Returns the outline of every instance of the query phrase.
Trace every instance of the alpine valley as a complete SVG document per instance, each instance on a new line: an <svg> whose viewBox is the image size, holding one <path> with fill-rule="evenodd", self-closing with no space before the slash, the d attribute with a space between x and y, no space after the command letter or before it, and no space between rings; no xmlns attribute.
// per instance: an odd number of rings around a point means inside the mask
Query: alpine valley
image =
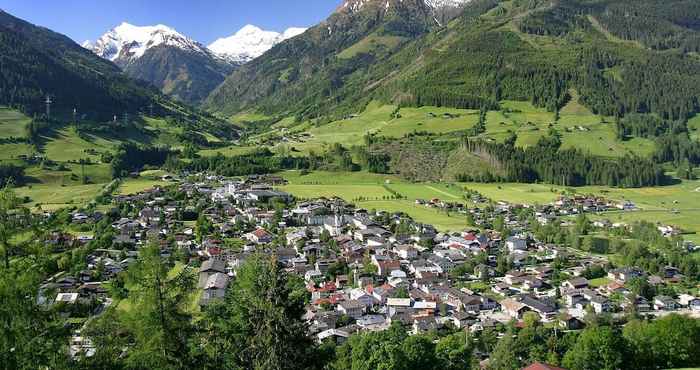
<svg viewBox="0 0 700 370"><path fill-rule="evenodd" d="M282 34L270 31L265 31L249 24L230 37L220 39L207 47L179 33L173 29L163 25L139 27L127 23L123 23L102 36L95 42L85 41L82 46L92 51L99 56L116 64L130 77L148 82L160 89L164 93L189 104L198 104L237 67L261 55L279 42L303 32L304 28L290 28Z"/></svg>
<svg viewBox="0 0 700 370"><path fill-rule="evenodd" d="M21 0L3 5L40 20L52 11L65 29L50 30L0 10L0 370L30 369L491 370L697 370L700 365L700 25L700 0L339 0L320 12L316 1L150 1L106 19L61 19L76 8L81 16L130 7L120 2ZM208 45L162 24L137 26L124 21L95 40L79 44L59 31L75 36L97 24L97 35L125 18L165 22L212 42ZM222 21L239 24L219 37ZM278 33L248 23L277 25Z"/></svg>

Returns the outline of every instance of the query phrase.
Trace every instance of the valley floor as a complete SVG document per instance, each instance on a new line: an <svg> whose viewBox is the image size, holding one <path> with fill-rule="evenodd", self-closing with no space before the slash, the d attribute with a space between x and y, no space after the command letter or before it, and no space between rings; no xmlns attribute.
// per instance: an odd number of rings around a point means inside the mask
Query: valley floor
<svg viewBox="0 0 700 370"><path fill-rule="evenodd" d="M612 200L621 201L628 200L634 203L638 209L634 211L607 212L595 215L593 219L606 219L612 222L624 222L629 223L639 220L677 226L689 233L685 238L700 243L700 196L697 190L700 185L700 181L685 181L677 185L651 188L625 189L596 186L592 187L568 188L543 184L504 183L500 184L468 183L411 183L400 180L397 176L373 174L363 172L345 173L316 172L306 175L293 171L282 174L290 183L281 188L298 197L305 198L328 197L336 196L356 203L363 208L404 212L421 222L431 223L443 231L453 231L462 229L467 226L464 216L440 212L436 209L416 204L416 200L428 200L437 199L447 202L464 202L464 189L474 190L495 201L502 201L518 204L545 204L553 201L564 192L570 190L580 194L589 194L600 195ZM406 199L389 199L392 195L390 189L400 194Z"/></svg>

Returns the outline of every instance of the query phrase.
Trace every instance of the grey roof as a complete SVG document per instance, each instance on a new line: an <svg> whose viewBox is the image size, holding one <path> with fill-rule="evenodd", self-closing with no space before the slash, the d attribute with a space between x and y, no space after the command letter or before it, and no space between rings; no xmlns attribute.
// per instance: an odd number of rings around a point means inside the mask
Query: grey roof
<svg viewBox="0 0 700 370"><path fill-rule="evenodd" d="M556 311L556 308L552 306L547 303L537 299L531 296L526 295L522 297L521 303L522 303L537 311L544 313L547 313Z"/></svg>
<svg viewBox="0 0 700 370"><path fill-rule="evenodd" d="M218 272L222 273L225 272L226 265L224 261L222 260L214 259L210 259L201 264L200 273L203 272Z"/></svg>
<svg viewBox="0 0 700 370"><path fill-rule="evenodd" d="M228 285L229 279L228 275L221 273L215 273L208 278L206 283L204 289L226 289Z"/></svg>

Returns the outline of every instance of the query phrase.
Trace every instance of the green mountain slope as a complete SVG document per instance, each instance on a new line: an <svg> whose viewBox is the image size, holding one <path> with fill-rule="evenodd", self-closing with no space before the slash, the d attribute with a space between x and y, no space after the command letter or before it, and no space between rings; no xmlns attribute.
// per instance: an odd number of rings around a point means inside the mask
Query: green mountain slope
<svg viewBox="0 0 700 370"><path fill-rule="evenodd" d="M74 108L78 110L78 114L88 120L109 120L115 115L121 115L125 112L147 111L152 105L155 112L162 112L166 111L159 102L166 100L154 89L130 79L123 74L117 66L102 59L78 45L68 38L45 28L38 27L0 10L0 105L14 106L31 115L44 112L44 99L49 94L54 102L51 108L54 117L71 117Z"/></svg>
<svg viewBox="0 0 700 370"><path fill-rule="evenodd" d="M301 35L281 43L270 50L263 56L239 68L216 90L210 95L205 104L209 109L229 115L253 107L262 107L269 112L294 111L310 115L321 110L319 103L333 96L337 104L345 98L354 100L356 96L338 96L338 90L346 87L349 78L357 73L364 73L367 67L384 60L408 42L430 31L436 25L431 9L421 0L407 0L373 1L352 0L347 2L326 20ZM360 8L356 3L365 3Z"/></svg>
<svg viewBox="0 0 700 370"><path fill-rule="evenodd" d="M181 141L188 141L201 144L219 138L229 139L237 136L235 128L211 115L178 102L164 95L152 86L128 77L114 64L101 58L62 35L42 27L35 26L0 10L0 106L8 106L19 110L31 117L45 115L45 97L50 96L53 102L50 108L53 125L75 124L76 118L82 129L101 132L118 131L112 121L138 121L143 124L142 116L166 120L173 130L181 130ZM171 54L166 49L163 69L168 69L171 61L189 66L180 70L181 75L168 72L163 81L175 95L204 96L202 92L196 93L180 85L180 78L194 72L210 76L208 82L212 87L223 72L214 71L208 66L177 53ZM122 133L111 132L117 136Z"/></svg>
<svg viewBox="0 0 700 370"><path fill-rule="evenodd" d="M128 65L124 69L125 73L131 77L149 82L166 94L189 104L200 104L233 70L235 66L213 56L185 50L179 48L162 45L148 50L144 55Z"/></svg>
<svg viewBox="0 0 700 370"><path fill-rule="evenodd" d="M462 14L442 28L426 16L423 2L405 1L385 12L380 9L384 1L370 0L357 12L348 14L341 9L302 37L283 43L257 60L235 72L207 99L207 107L227 115L255 107L269 114L295 115L299 118L332 117L359 111L371 100L412 106L433 105L466 108L496 107L502 99L530 101L553 112L569 103L571 89L578 91L578 101L597 114L621 116L631 112L656 113L666 119L685 119L700 110L700 69L698 20L700 16L697 1L673 0L662 4L652 0L564 0L552 1L530 0L474 0L467 5ZM340 23L342 34L331 32Z"/></svg>

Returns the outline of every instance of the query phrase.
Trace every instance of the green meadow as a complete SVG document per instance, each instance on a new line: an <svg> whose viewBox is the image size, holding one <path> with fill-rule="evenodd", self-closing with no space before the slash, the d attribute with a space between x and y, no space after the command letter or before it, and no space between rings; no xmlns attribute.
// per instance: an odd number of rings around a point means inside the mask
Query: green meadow
<svg viewBox="0 0 700 370"><path fill-rule="evenodd" d="M358 206L369 210L373 209L394 212L404 212L420 222L429 223L443 231L461 230L467 227L466 217L455 214L446 214L435 209L414 204L416 199L442 199L446 201L456 201L461 199L461 192L455 190L442 184L413 184L401 181L396 176L372 174L364 172L335 173L319 171L302 176L298 171L282 172L282 176L289 181L288 185L279 188L301 198L338 197L354 203ZM388 191L386 187L408 198L399 200L391 199L392 193Z"/></svg>
<svg viewBox="0 0 700 370"><path fill-rule="evenodd" d="M0 107L0 138L8 138L13 137L18 138L26 136L26 127L32 119L15 110L4 107Z"/></svg>
<svg viewBox="0 0 700 370"><path fill-rule="evenodd" d="M84 205L95 198L112 179L110 165L99 162L102 153L113 151L123 142L132 142L142 144L167 145L174 148L178 145L177 136L184 130L167 124L164 120L142 117L137 130L116 130L108 135L79 134L74 126L64 126L55 128L44 133L37 147L24 143L0 143L0 162L21 163L20 155L40 154L55 164L49 165L31 164L25 171L28 181L27 185L16 189L19 195L28 199L30 207L35 210L51 210L67 207ZM25 136L26 125L30 122L30 118L17 111L0 107L0 139ZM119 193L135 193L163 183L160 179L161 174L147 173L144 177L125 180L118 189ZM90 163L82 165L77 162L88 159ZM83 176L87 177L87 185L83 181Z"/></svg>
<svg viewBox="0 0 700 370"><path fill-rule="evenodd" d="M426 132L443 136L448 139L453 139L475 125L479 118L479 110L459 109L427 106L418 108L401 108L395 116L397 107L393 105L383 105L376 101L369 104L363 112L345 119L318 126L305 122L292 127L288 119L274 125L271 130L253 137L256 142L262 139L277 139L301 132L308 134L307 138L294 140L281 144L292 147L301 153L317 152L334 143L340 143L346 146L362 144L364 136L368 134L397 138L416 132ZM548 134L550 128L556 129L562 136L563 148L576 148L598 156L613 157L624 156L629 154L647 156L654 152L654 142L648 139L636 138L625 141L617 140L613 118L595 115L577 101L578 95L572 90L572 100L560 112L558 121L555 113L533 106L530 102L510 101L501 101L501 110L488 112L486 118L486 132L480 136L485 139L503 141L513 132L519 136L516 145L523 147L535 145L540 138ZM700 117L691 123L691 127L700 126ZM217 151L203 151L202 155L211 155Z"/></svg>
<svg viewBox="0 0 700 370"><path fill-rule="evenodd" d="M590 216L595 219L607 219L613 222L632 222L641 220L677 226L688 232L687 239L700 242L700 190L700 181L684 181L679 184L661 187L626 189L596 186L575 188L568 188L543 184L497 183L492 184L476 183L412 183L404 181L393 175L384 175L361 172L337 173L318 171L303 175L297 171L289 171L282 174L290 183L280 188L300 198L331 197L336 196L356 203L359 207L391 211L403 211L422 222L432 223L443 230L455 230L464 228L463 218L456 216L448 216L433 209L414 204L416 199L437 199L449 202L464 202L464 189L474 190L495 201L503 201L519 204L545 204L554 201L564 192L572 190L579 194L594 194L618 201L629 200L635 203L640 210L634 211L614 211ZM394 200L386 187L404 196L406 200Z"/></svg>

